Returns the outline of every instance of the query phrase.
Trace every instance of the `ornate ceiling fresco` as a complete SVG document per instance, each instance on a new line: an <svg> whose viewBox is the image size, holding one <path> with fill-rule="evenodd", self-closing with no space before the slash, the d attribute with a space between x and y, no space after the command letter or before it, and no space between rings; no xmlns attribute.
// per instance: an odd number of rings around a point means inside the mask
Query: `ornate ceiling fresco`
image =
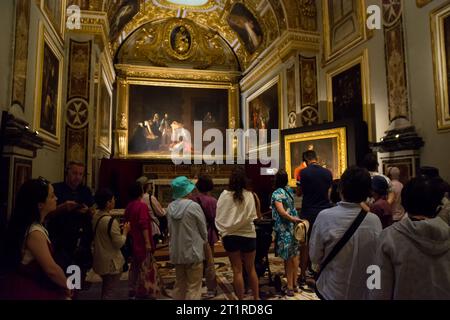
<svg viewBox="0 0 450 320"><path fill-rule="evenodd" d="M191 64L195 67L202 68L212 68L212 64L206 59L201 59L200 55L212 50L209 54L215 57L216 67L221 60L230 69L234 63L230 59L231 49L238 60L240 70L244 70L268 47L286 31L317 32L317 15L316 0L89 0L72 0L68 2L79 5L83 10L107 12L109 27L109 38L111 53L118 60L135 60L140 63L144 63L145 56L152 65L170 65L177 60L182 64ZM189 57L170 55L162 57L163 49L155 55L158 41L167 52L169 39L162 36L171 34L166 30L169 21L185 22L185 27L191 37L193 47L189 52ZM145 52L139 53L130 46L137 44L139 48L145 48ZM219 50L223 50L221 57L217 55Z"/></svg>

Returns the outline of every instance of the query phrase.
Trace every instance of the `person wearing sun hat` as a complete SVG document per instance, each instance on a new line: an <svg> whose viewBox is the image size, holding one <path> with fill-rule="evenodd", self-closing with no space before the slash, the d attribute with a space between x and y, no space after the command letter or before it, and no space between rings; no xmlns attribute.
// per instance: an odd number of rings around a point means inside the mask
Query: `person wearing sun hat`
<svg viewBox="0 0 450 320"><path fill-rule="evenodd" d="M171 183L172 192L174 201L170 203L167 210L170 238L169 249L171 262L175 265L176 275L176 282L172 297L177 300L200 300L203 274L203 262L205 258L204 249L204 244L207 240L207 232L205 216L199 204L189 199L190 195L196 186L185 176L174 178Z"/></svg>

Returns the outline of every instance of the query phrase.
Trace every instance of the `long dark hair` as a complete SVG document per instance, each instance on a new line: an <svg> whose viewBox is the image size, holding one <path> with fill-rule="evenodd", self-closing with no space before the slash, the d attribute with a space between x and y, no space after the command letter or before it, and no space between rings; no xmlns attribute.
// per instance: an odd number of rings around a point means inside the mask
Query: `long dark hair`
<svg viewBox="0 0 450 320"><path fill-rule="evenodd" d="M233 197L235 201L242 202L244 199L243 194L243 190L247 188L248 182L246 175L244 170L240 168L235 168L237 169L234 169L230 177L228 190L234 192L234 193Z"/></svg>
<svg viewBox="0 0 450 320"><path fill-rule="evenodd" d="M276 190L280 188L284 189L288 184L288 176L287 172L283 169L281 169L276 173L275 178L274 189Z"/></svg>
<svg viewBox="0 0 450 320"><path fill-rule="evenodd" d="M22 250L25 239L25 234L33 223L40 223L40 213L38 204L46 202L49 192L49 182L41 178L26 181L20 188L17 195L13 214L8 225L5 244L5 263L7 263L7 267L13 268L19 265L21 260Z"/></svg>

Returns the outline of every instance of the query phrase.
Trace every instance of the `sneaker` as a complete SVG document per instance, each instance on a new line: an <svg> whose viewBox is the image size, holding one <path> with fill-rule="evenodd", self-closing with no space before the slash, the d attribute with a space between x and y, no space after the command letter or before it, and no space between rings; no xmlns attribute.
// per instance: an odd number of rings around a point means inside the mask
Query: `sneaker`
<svg viewBox="0 0 450 320"><path fill-rule="evenodd" d="M294 297L295 296L294 294L294 290L292 289L287 289L286 292L286 296L290 297Z"/></svg>

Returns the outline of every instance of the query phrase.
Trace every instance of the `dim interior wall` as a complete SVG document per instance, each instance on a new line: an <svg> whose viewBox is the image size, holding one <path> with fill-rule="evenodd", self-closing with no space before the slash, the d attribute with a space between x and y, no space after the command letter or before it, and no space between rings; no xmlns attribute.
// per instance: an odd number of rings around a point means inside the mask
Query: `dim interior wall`
<svg viewBox="0 0 450 320"><path fill-rule="evenodd" d="M8 110L11 104L11 97L13 58L13 45L15 14L15 1L8 0L10 1L0 1L0 27L1 33L0 54L0 111Z"/></svg>
<svg viewBox="0 0 450 320"><path fill-rule="evenodd" d="M417 8L416 1L408 0L403 2L404 6L403 13L407 67L411 116L411 121L418 133L425 140L425 145L421 152L421 165L426 165L438 167L442 177L448 181L450 180L450 148L446 147L450 137L450 132L444 133L438 133L437 129L435 99L430 22L430 13L436 8L449 1L443 0L435 0L423 8ZM350 60L367 48L369 60L369 82L371 94L370 98L372 105L373 122L375 129L375 135L377 143L384 136L389 126L386 70L385 61L384 36L383 30L374 30L372 38L347 52L329 65L322 66L319 71L319 102L324 103L327 99L327 93L326 74L328 70L332 70L341 64ZM373 4L381 6L381 0L366 0L366 7ZM320 28L323 28L322 19L320 14Z"/></svg>
<svg viewBox="0 0 450 320"><path fill-rule="evenodd" d="M34 120L34 115L36 111L35 90L38 83L36 68L39 45L39 20L43 23L49 35L57 44L56 37L49 26L47 21L38 7L35 1L32 1L31 6L30 19L28 65L26 92L26 101L25 120L35 127ZM57 182L63 179L64 163L64 124L64 118L62 115L61 120L62 121L60 134L61 138L60 145L56 148L50 148L46 146L37 152L37 156L33 161L33 178L41 176L53 182ZM63 63L62 99L60 112L64 112L65 108L65 101L64 99L66 83L65 78L67 73L66 69L67 64L64 58ZM63 50L62 54L65 58L65 53Z"/></svg>
<svg viewBox="0 0 450 320"><path fill-rule="evenodd" d="M384 49L384 36L382 30L374 30L371 38L367 41L360 44L352 49L347 51L336 60L319 69L319 101L326 104L327 99L327 85L326 76L327 72L334 70L339 66L351 60L361 54L366 48L368 52L369 65L368 76L369 80L372 123L374 128L372 132L376 141L380 141L389 125L387 92L385 64ZM377 5L381 7L381 0L366 0L366 7L373 4ZM323 35L323 30L322 15L320 15L320 26ZM323 51L323 43L322 48Z"/></svg>
<svg viewBox="0 0 450 320"><path fill-rule="evenodd" d="M425 145L421 153L421 165L425 165L438 167L442 176L446 181L450 181L450 149L448 146L450 139L450 131L443 133L438 133L437 129L435 99L434 75L430 23L430 13L445 3L450 4L447 0L435 0L423 8L417 8L414 1L404 1L404 16L406 24L407 52L409 63L409 84L411 101L410 106L412 110L412 119L413 123L416 127L418 134L425 140Z"/></svg>

